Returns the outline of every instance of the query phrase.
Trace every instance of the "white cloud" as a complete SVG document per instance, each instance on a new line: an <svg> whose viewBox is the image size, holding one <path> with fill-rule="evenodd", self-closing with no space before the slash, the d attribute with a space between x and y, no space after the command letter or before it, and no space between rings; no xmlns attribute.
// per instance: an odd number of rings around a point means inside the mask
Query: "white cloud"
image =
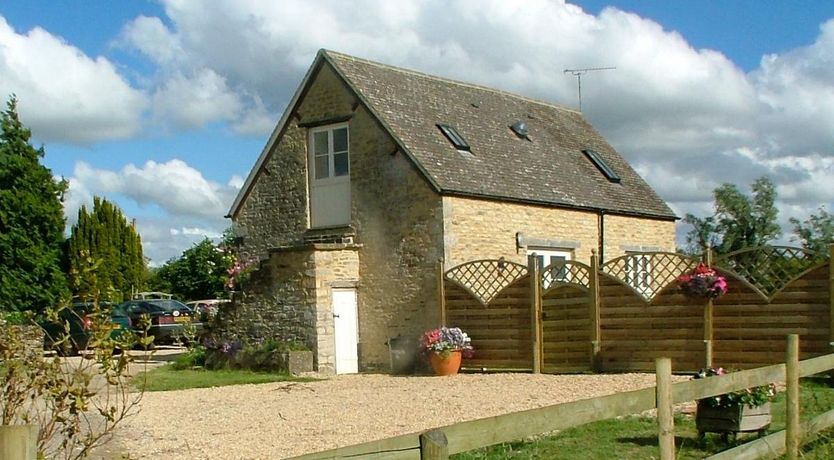
<svg viewBox="0 0 834 460"><path fill-rule="evenodd" d="M212 70L203 68L197 70L193 76L188 77L178 74L165 81L153 96L154 109L161 122L171 121L181 128L189 129L200 127L212 121L228 121L237 118L242 109L242 103L239 96L228 88L225 79Z"/></svg>
<svg viewBox="0 0 834 460"><path fill-rule="evenodd" d="M155 205L173 215L203 218L219 218L223 216L231 203L235 189L206 180L201 173L181 160L174 159L164 163L147 161L141 168L129 163L119 171L96 169L83 162L76 163L73 175L69 180L71 184L78 183L79 189L85 189L96 194L118 194L128 197L140 205Z"/></svg>
<svg viewBox="0 0 834 460"><path fill-rule="evenodd" d="M147 104L146 95L132 87L117 71L114 65L104 57L90 58L77 48L39 27L34 28L25 34L17 33L0 15L0 92L3 96L14 93L18 96L20 116L40 141L91 143L99 140L128 138L140 131L142 114Z"/></svg>

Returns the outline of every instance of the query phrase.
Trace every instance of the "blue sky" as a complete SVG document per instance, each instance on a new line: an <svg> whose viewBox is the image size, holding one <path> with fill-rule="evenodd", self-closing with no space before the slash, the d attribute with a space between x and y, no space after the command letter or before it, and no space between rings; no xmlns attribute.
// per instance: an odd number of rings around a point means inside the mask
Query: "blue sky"
<svg viewBox="0 0 834 460"><path fill-rule="evenodd" d="M823 205L831 211L834 189L829 180L834 167L834 2L581 1L571 5L547 0L521 2L402 0L243 2L220 0L208 3L179 0L115 2L102 0L69 2L5 0L0 4L0 93L18 95L21 115L47 153L45 161L55 174L70 178L71 188L65 211L71 224L79 206L99 194L118 203L137 222L151 263L160 264L205 236L217 237L229 223L223 217L318 48L327 48L386 63L490 86L575 107L576 80L561 73L566 68L617 66L616 70L583 77L583 107L586 116L678 213L710 213L712 188L727 181L745 188L756 178L767 173L778 184L781 223L794 216L803 219Z"/></svg>

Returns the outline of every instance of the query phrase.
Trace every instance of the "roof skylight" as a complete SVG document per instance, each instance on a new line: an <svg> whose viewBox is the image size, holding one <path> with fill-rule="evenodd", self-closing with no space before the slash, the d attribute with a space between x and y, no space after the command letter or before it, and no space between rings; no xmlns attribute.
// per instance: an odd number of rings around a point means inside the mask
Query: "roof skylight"
<svg viewBox="0 0 834 460"><path fill-rule="evenodd" d="M437 126L445 136L454 146L458 150L467 151L471 151L471 147L463 137L463 136L459 134L455 128L449 125L443 124L437 124Z"/></svg>
<svg viewBox="0 0 834 460"><path fill-rule="evenodd" d="M604 160L599 153L591 149L587 149L582 151L596 167L601 171L608 181L616 183L622 182L619 176Z"/></svg>

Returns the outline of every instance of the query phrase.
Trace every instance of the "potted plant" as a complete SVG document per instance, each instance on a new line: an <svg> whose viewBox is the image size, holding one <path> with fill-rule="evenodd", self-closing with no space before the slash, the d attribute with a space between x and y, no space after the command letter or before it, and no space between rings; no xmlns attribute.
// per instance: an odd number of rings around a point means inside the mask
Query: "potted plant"
<svg viewBox="0 0 834 460"><path fill-rule="evenodd" d="M698 400L696 416L696 426L700 437L709 432L721 433L725 439L730 434L734 435L739 432L758 432L762 435L771 423L770 404L776 394L776 386L772 384L753 387ZM724 368L711 368L699 371L693 378L697 379L728 374Z"/></svg>
<svg viewBox="0 0 834 460"><path fill-rule="evenodd" d="M679 276L677 280L680 289L688 296L696 298L716 298L727 292L727 284L726 279L711 268L701 262L692 272Z"/></svg>
<svg viewBox="0 0 834 460"><path fill-rule="evenodd" d="M422 335L420 342L422 348L428 355L432 368L437 375L454 375L458 373L464 352L469 353L473 350L469 336L459 328L455 327L450 328L445 326L427 331Z"/></svg>

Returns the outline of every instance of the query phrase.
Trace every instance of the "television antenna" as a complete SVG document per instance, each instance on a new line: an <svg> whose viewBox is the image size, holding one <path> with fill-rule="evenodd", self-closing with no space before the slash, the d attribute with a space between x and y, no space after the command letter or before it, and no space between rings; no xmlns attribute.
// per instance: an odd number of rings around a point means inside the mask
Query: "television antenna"
<svg viewBox="0 0 834 460"><path fill-rule="evenodd" d="M572 75L577 77L578 91L579 110L581 113L582 109L581 78L586 73L594 71L615 70L617 67L598 67L596 68L567 69L565 69L563 73L566 74L570 73Z"/></svg>

